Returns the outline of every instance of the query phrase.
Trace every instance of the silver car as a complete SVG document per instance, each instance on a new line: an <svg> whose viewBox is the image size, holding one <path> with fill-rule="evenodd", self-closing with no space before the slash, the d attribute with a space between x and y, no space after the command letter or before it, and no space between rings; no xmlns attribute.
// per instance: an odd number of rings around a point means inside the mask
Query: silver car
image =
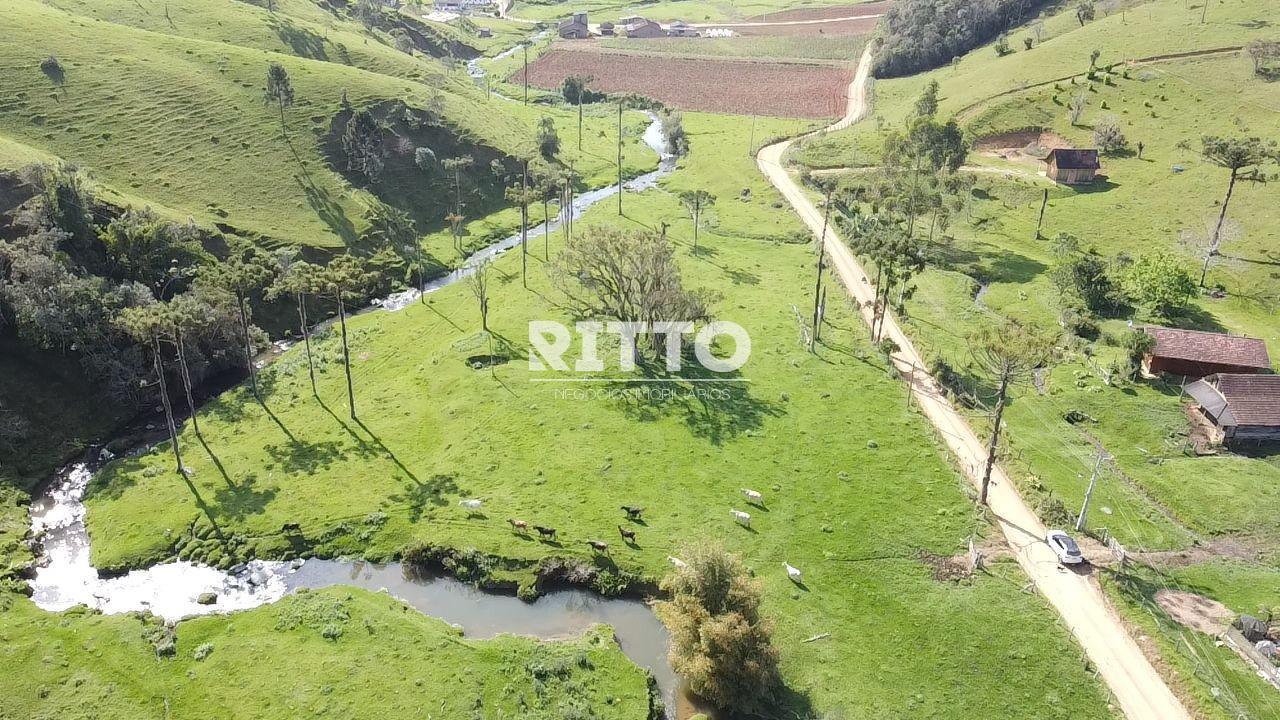
<svg viewBox="0 0 1280 720"><path fill-rule="evenodd" d="M1049 530L1046 535L1045 541L1055 553L1062 564L1067 565L1081 564L1085 560L1078 545L1071 537L1061 530Z"/></svg>

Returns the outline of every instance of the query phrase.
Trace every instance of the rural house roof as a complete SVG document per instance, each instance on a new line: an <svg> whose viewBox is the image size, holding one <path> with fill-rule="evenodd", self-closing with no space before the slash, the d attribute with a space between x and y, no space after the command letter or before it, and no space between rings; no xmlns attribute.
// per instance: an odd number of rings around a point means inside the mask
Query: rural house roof
<svg viewBox="0 0 1280 720"><path fill-rule="evenodd" d="M1074 149L1054 148L1046 158L1046 162L1056 163L1057 167L1064 169L1099 169L1098 151L1094 149Z"/></svg>
<svg viewBox="0 0 1280 720"><path fill-rule="evenodd" d="M1217 419L1217 424L1221 426L1247 426L1280 427L1280 375L1230 374L1217 374L1209 376L1187 386L1186 390L1209 414Z"/></svg>
<svg viewBox="0 0 1280 720"><path fill-rule="evenodd" d="M1146 326L1143 330L1157 341L1151 352L1152 357L1169 358L1199 362L1270 370L1271 364L1265 342L1261 339L1217 333L1152 326Z"/></svg>

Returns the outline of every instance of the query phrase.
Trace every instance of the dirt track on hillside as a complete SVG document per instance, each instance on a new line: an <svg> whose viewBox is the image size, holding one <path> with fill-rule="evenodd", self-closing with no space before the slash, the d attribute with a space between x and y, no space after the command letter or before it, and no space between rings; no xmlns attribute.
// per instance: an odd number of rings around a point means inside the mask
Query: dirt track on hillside
<svg viewBox="0 0 1280 720"><path fill-rule="evenodd" d="M1124 626L1098 586L1089 576L1062 568L1044 540L1046 528L1019 495L1010 477L998 465L993 472L989 499L991 512L1019 563L1041 593L1048 599L1098 670L1129 720L1190 720L1190 716ZM932 423L971 481L977 483L985 456L985 446L947 398L940 385L925 371L926 365L891 313L884 321L884 336L896 342L901 349L892 360L904 379L910 379L912 391L924 415ZM854 255L832 230L824 227L823 217L781 162L795 138L762 148L757 157L758 166L800 216L829 253L833 269L869 324L874 288ZM867 47L848 92L846 115L827 129L836 131L862 119L870 112L867 97L873 51Z"/></svg>

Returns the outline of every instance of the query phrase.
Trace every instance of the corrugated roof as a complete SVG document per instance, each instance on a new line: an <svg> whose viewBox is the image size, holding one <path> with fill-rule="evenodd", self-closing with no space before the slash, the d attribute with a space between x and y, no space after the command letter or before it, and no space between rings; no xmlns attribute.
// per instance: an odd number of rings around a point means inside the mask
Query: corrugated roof
<svg viewBox="0 0 1280 720"><path fill-rule="evenodd" d="M1158 357L1263 369L1270 369L1271 365L1265 342L1261 339L1217 333L1152 326L1142 328L1157 341L1151 355Z"/></svg>
<svg viewBox="0 0 1280 720"><path fill-rule="evenodd" d="M1057 167L1065 169L1099 169L1098 151L1094 149L1078 149L1054 148L1047 157L1045 161L1052 162L1056 161Z"/></svg>
<svg viewBox="0 0 1280 720"><path fill-rule="evenodd" d="M1219 374L1206 377L1203 382L1213 385L1224 400L1237 425L1280 427L1280 375L1230 374Z"/></svg>

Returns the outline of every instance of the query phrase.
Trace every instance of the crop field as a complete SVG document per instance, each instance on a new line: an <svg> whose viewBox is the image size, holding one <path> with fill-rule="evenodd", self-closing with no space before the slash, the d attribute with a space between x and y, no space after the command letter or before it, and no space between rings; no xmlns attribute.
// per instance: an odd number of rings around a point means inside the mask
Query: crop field
<svg viewBox="0 0 1280 720"><path fill-rule="evenodd" d="M879 18L871 17L856 17L832 22L735 26L731 29L740 36L749 37L818 37L862 35L872 32L879 22Z"/></svg>
<svg viewBox="0 0 1280 720"><path fill-rule="evenodd" d="M763 36L711 38L602 39L594 42L602 49L634 54L655 54L702 58L796 60L811 62L824 60L842 63L855 63L865 44L865 36L857 35L839 36Z"/></svg>
<svg viewBox="0 0 1280 720"><path fill-rule="evenodd" d="M884 14L888 9L890 2L869 2L865 3L846 5L838 5L823 7L805 7L778 11L749 17L748 22L767 23L836 19L843 18L878 15Z"/></svg>
<svg viewBox="0 0 1280 720"><path fill-rule="evenodd" d="M582 51L554 48L529 65L529 83L545 89L557 89L566 77L577 75L593 77L593 89L611 93L634 93L650 97L677 109L764 116L804 118L836 117L844 111L845 94L854 70L816 65L685 59ZM523 68L508 79L511 84L524 82Z"/></svg>

